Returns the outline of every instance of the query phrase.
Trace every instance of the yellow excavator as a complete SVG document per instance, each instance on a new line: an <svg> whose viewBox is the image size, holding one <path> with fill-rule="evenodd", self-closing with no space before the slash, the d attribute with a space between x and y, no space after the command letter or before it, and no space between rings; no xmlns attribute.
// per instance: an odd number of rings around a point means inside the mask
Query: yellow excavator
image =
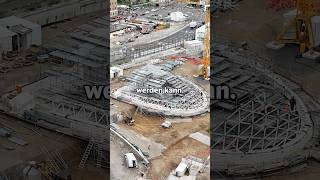
<svg viewBox="0 0 320 180"><path fill-rule="evenodd" d="M129 126L130 126L134 125L135 119L134 119L140 108L137 106L135 111L133 112L135 113L131 113L130 111L123 112L124 116L124 123L128 125Z"/></svg>

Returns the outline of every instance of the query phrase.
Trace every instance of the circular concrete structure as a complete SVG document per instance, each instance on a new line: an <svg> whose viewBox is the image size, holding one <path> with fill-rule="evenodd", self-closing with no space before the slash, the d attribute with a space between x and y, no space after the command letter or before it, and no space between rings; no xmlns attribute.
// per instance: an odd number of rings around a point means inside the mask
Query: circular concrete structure
<svg viewBox="0 0 320 180"><path fill-rule="evenodd" d="M222 61L216 67L223 66L224 62L229 64L229 69L216 74L216 80L225 79L227 75L231 71L239 77L229 79L227 84L237 84L237 86L233 86L231 90L236 93L242 99L238 99L234 109L227 109L219 103L215 104L212 112L216 117L216 121L212 122L213 132L211 142L212 155L213 159L212 164L213 171L221 172L231 176L244 176L272 172L287 167L291 167L305 160L310 156L307 148L309 148L313 133L313 123L308 114L306 114L307 110L303 102L297 94L288 86L289 82L285 79L264 68L255 62L251 64L250 60L238 58L234 54L230 55L231 59ZM292 110L288 105L290 100L293 96L296 101L296 107ZM241 76L249 76L246 80L238 84L234 82L243 77ZM231 103L229 100L222 103ZM234 77L232 74L227 76Z"/></svg>

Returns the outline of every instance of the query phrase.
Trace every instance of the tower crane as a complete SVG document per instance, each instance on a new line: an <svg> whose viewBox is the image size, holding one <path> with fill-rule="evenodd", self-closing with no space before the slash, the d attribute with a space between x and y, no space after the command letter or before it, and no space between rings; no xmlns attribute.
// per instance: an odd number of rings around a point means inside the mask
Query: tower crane
<svg viewBox="0 0 320 180"><path fill-rule="evenodd" d="M202 68L203 74L203 78L207 80L211 79L210 78L210 0L208 0L206 1L205 10L205 31L204 42L203 59L203 70Z"/></svg>
<svg viewBox="0 0 320 180"><path fill-rule="evenodd" d="M210 0L207 0L204 8L205 12L205 26L204 41L203 43L204 47L202 60L200 66L198 66L197 71L197 73L193 76L196 77L201 76L204 78L202 79L209 80L210 78Z"/></svg>
<svg viewBox="0 0 320 180"><path fill-rule="evenodd" d="M315 16L320 14L319 0L296 0L295 4L296 10L297 8L297 13L294 19L293 19L286 25L285 26L277 37L275 41L276 44L298 44L299 46L299 50L301 54L313 48L314 46L311 17ZM295 29L295 33L291 36L287 36L288 32L293 28Z"/></svg>

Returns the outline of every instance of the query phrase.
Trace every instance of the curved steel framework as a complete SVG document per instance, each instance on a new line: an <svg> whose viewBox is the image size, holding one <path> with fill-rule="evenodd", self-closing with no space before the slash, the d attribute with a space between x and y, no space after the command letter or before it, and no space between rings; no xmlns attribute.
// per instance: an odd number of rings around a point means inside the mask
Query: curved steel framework
<svg viewBox="0 0 320 180"><path fill-rule="evenodd" d="M281 96L281 93L270 100L267 101L267 97L265 93L262 93L240 107L213 129L213 139L212 148L224 152L258 152L274 150L285 147L288 142L296 140L299 134L301 134L302 128L301 119L298 111L292 111L286 106L284 96Z"/></svg>

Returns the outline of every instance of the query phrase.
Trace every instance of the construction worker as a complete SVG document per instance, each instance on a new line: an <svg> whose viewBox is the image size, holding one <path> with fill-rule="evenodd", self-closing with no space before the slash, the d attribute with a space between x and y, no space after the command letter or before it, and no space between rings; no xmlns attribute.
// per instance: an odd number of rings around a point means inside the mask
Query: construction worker
<svg viewBox="0 0 320 180"><path fill-rule="evenodd" d="M285 112L289 112L289 106L286 102L283 109L284 111Z"/></svg>
<svg viewBox="0 0 320 180"><path fill-rule="evenodd" d="M299 53L297 57L300 58L301 58L303 53L305 52L306 46L305 42L306 38L306 34L307 28L306 30L306 25L307 24L303 23L302 22L299 36L300 45L299 46Z"/></svg>
<svg viewBox="0 0 320 180"><path fill-rule="evenodd" d="M296 101L294 97L293 95L289 102L290 104L290 110L293 111L295 110L296 102Z"/></svg>

